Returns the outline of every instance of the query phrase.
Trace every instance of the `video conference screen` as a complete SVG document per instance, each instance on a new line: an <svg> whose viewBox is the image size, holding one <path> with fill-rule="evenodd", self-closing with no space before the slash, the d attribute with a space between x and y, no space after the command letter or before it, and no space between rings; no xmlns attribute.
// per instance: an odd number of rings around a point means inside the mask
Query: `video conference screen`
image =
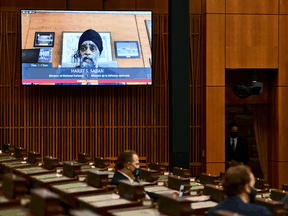
<svg viewBox="0 0 288 216"><path fill-rule="evenodd" d="M21 10L21 48L22 56L21 61L22 69L21 73L22 79L22 85L152 85L152 11L83 11Z"/></svg>

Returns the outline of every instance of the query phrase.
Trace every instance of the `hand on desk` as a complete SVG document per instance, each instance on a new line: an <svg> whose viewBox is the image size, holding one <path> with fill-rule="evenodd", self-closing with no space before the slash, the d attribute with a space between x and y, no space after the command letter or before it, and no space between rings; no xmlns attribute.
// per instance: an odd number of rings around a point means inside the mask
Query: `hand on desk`
<svg viewBox="0 0 288 216"><path fill-rule="evenodd" d="M170 193L173 194L179 195L179 191L174 190Z"/></svg>

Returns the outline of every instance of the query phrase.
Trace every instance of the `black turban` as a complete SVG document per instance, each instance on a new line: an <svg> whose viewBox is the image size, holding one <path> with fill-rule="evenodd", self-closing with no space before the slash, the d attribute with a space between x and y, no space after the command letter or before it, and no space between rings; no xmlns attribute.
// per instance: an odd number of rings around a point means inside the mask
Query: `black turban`
<svg viewBox="0 0 288 216"><path fill-rule="evenodd" d="M80 38L79 41L78 46L78 50L80 50L80 48L81 44L85 41L88 41L89 40L94 42L97 46L100 52L100 56L101 55L103 48L103 44L102 39L99 33L92 29L89 29L84 32L83 33Z"/></svg>

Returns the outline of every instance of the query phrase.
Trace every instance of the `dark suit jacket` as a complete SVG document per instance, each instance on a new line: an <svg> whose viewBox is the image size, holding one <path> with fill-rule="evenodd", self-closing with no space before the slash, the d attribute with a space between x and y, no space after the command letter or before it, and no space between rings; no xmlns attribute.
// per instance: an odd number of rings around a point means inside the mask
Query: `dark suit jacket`
<svg viewBox="0 0 288 216"><path fill-rule="evenodd" d="M218 205L214 207L209 210L207 216L213 216L215 211L220 210L226 210L237 213L242 214L248 216L268 215L272 215L272 214L266 207L259 205L249 203L249 204L243 202L240 197L236 196L232 196L226 198L220 202L219 203Z"/></svg>
<svg viewBox="0 0 288 216"><path fill-rule="evenodd" d="M288 195L287 195L281 200L279 201L284 203L284 208L287 212L288 208Z"/></svg>
<svg viewBox="0 0 288 216"><path fill-rule="evenodd" d="M110 184L113 185L117 185L117 186L119 185L119 181L122 180L129 180L128 178L121 173L116 171L114 174L114 175ZM152 200L153 198L155 202L156 202L158 198L158 194L151 192L145 191L145 192ZM136 179L134 181L139 183L139 181L140 180Z"/></svg>
<svg viewBox="0 0 288 216"><path fill-rule="evenodd" d="M240 162L242 162L245 164L247 164L248 163L250 159L247 140L240 137L237 137L237 143L235 151L233 153L232 147L230 143L230 138L228 137L226 137L225 144L225 162L233 160Z"/></svg>

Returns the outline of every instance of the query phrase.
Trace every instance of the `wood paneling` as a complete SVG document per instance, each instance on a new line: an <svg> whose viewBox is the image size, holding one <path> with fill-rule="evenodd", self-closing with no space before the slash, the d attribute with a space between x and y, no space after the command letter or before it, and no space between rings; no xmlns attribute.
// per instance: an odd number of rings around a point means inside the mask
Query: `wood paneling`
<svg viewBox="0 0 288 216"><path fill-rule="evenodd" d="M269 96L268 94L269 100L269 107L268 105L269 119L268 138L268 160L270 160L274 161L278 160L278 154L279 134L279 122L278 97L278 88L276 87L271 87L269 90Z"/></svg>
<svg viewBox="0 0 288 216"><path fill-rule="evenodd" d="M275 105L278 107L278 116L279 126L278 137L279 135L278 142L278 148L277 150L279 151L277 161L283 161L288 162L288 157L287 159L288 151L287 139L286 137L288 129L288 120L287 122L288 116L288 111L287 113L288 107L288 87L278 87L278 104Z"/></svg>
<svg viewBox="0 0 288 216"><path fill-rule="evenodd" d="M279 180L279 163L277 162L275 162L268 160L268 178L270 186L275 188L280 189Z"/></svg>
<svg viewBox="0 0 288 216"><path fill-rule="evenodd" d="M278 68L278 15L226 15L226 68Z"/></svg>
<svg viewBox="0 0 288 216"><path fill-rule="evenodd" d="M281 2L279 3L280 7L279 14L288 14L288 1L284 0L278 0Z"/></svg>
<svg viewBox="0 0 288 216"><path fill-rule="evenodd" d="M69 4L71 10L103 10L103 0L85 0L81 1L77 0L69 0L70 4L70 6ZM131 1L132 3L134 2L132 1ZM106 2L108 2L107 0Z"/></svg>
<svg viewBox="0 0 288 216"><path fill-rule="evenodd" d="M110 0L106 1L106 10L136 10L136 5L137 0L121 0L117 1L119 0L114 1L116 0L108 1Z"/></svg>
<svg viewBox="0 0 288 216"><path fill-rule="evenodd" d="M272 87L269 93L269 109L270 117L269 115L270 120L269 124L274 126L269 127L269 138L268 136L269 142L269 150L268 159L273 161L288 162L287 156L288 152L287 140L285 136L287 132L288 128L288 124L287 120L288 116L287 112L288 108L287 97L288 99L288 87Z"/></svg>
<svg viewBox="0 0 288 216"><path fill-rule="evenodd" d="M190 7L189 12L191 14L201 14L201 10L202 6L201 4L202 0L188 0L190 1L189 4L189 9Z"/></svg>
<svg viewBox="0 0 288 216"><path fill-rule="evenodd" d="M202 1L206 1L204 10L205 12L203 13L225 13L225 1L227 0L204 0Z"/></svg>
<svg viewBox="0 0 288 216"><path fill-rule="evenodd" d="M206 87L206 162L225 162L225 87Z"/></svg>
<svg viewBox="0 0 288 216"><path fill-rule="evenodd" d="M287 39L288 29L288 15L279 15L279 68L276 85L283 86L288 86L288 72L287 74L288 68L287 60L288 50L288 43Z"/></svg>
<svg viewBox="0 0 288 216"><path fill-rule="evenodd" d="M11 11L18 12L22 9L47 9L45 10L54 9L59 9L63 10L66 9L66 1L53 0L49 1L35 1L11 0L1 0L0 3L0 11ZM100 1L102 0L97 0Z"/></svg>
<svg viewBox="0 0 288 216"><path fill-rule="evenodd" d="M205 59L206 65L206 86L225 86L225 15L219 14L207 14L206 17L206 61Z"/></svg>
<svg viewBox="0 0 288 216"><path fill-rule="evenodd" d="M288 162L278 162L279 172L279 176L278 183L279 187L277 188L281 189L282 184L286 183L287 185L288 179L288 171L287 173Z"/></svg>
<svg viewBox="0 0 288 216"><path fill-rule="evenodd" d="M269 184L278 189L281 189L282 185L283 184L288 182L288 171L287 173L288 162L280 162L268 161L268 168L269 180Z"/></svg>
<svg viewBox="0 0 288 216"><path fill-rule="evenodd" d="M226 13L235 13L254 14L278 14L278 8L279 0L226 0Z"/></svg>
<svg viewBox="0 0 288 216"><path fill-rule="evenodd" d="M136 9L139 10L152 10L154 14L155 13L163 13L168 14L169 2L169 0L156 0L158 1L152 0L136 0Z"/></svg>
<svg viewBox="0 0 288 216"><path fill-rule="evenodd" d="M154 13L168 13L168 0L160 0L156 1L152 0L110 0L106 2L106 10L153 10ZM21 9L44 9L48 10L53 9L60 9L64 10L67 9L67 1L59 1L55 0L47 1L27 1L15 0L11 1L7 0L2 0L0 4L0 11L13 11L17 12ZM103 0L85 0L81 1L75 0L70 0L69 9L76 10L103 10Z"/></svg>
<svg viewBox="0 0 288 216"><path fill-rule="evenodd" d="M203 103L202 105L203 97L203 72L200 55L203 49L201 46L201 15L190 15L190 49L191 53L190 58L190 65L191 71L189 79L190 79L189 85L190 93L190 114L189 118L190 118L189 124L190 136L190 161L193 163L201 163L201 148L203 128L202 122L203 120ZM192 168L195 170L192 172L197 172L198 168Z"/></svg>
<svg viewBox="0 0 288 216"><path fill-rule="evenodd" d="M206 163L206 172L207 174L216 175L220 175L220 172L225 172L225 164L224 162L222 163Z"/></svg>

